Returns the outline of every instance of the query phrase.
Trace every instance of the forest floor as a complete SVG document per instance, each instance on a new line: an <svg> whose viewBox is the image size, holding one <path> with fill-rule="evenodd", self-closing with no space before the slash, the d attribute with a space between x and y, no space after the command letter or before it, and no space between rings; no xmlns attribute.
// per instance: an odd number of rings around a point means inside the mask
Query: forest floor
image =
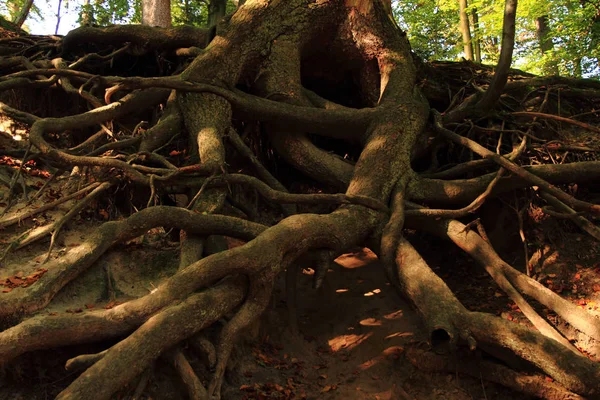
<svg viewBox="0 0 600 400"><path fill-rule="evenodd" d="M336 267L328 272L322 289L313 289L310 264L298 276L298 316L300 333L290 332L283 275L278 283L271 305L257 326L235 352L223 391L223 399L372 399L509 400L526 397L480 379L455 373L432 373L419 370L410 360L412 349L428 350L428 346L417 315L386 281L385 274L375 255L366 248L338 257ZM110 251L88 271L64 289L43 312L49 314L89 312L145 295L177 270L179 246L161 229L155 229L144 236ZM548 217L532 205L525 216L524 230L531 273L536 279L572 301L596 314L600 305L600 246L568 221ZM486 273L453 245L429 236L407 232L409 239L450 287L467 308L496 314L515 323L527 323L516 306L498 289ZM80 354L100 352L114 343L102 342L23 355L0 371L0 400L37 400L53 398L81 373L64 371L66 360ZM524 246L519 233L518 219L511 206L515 198L490 200L479 213L491 240L504 259L520 270L525 270ZM19 289L18 283L30 278L32 284L43 275L43 264L49 245L46 239L9 254L0 269L0 293ZM115 207L99 201L83 212L63 231L53 252L53 257L78 244L104 220L115 217ZM144 398L162 400L186 399L185 392L174 369L162 362L157 362ZM74 204L67 202L54 210L45 212L21 225L0 230L0 249L4 249L13 237L36 225L41 226L64 215ZM594 359L600 357L600 348L575 331L569 331L568 339ZM48 176L31 163L24 171L29 188L40 187ZM210 377L205 361L188 348L185 352L202 380ZM47 188L37 206L60 197L63 181L58 180ZM14 168L18 160L1 157L0 168ZM120 392L118 399L129 399L136 387L127 387ZM562 323L537 304L539 311L553 323ZM0 192L0 206L4 207L7 193L3 188ZM216 337L217 324L206 333L209 338ZM25 204L19 202L10 212L18 212ZM230 246L242 244L231 240Z"/></svg>
<svg viewBox="0 0 600 400"><path fill-rule="evenodd" d="M366 248L337 258L337 268L330 270L322 288L313 290L309 266L299 276L298 309L300 334L290 333L283 277L261 324L236 351L223 395L225 399L444 399L453 400L474 399L505 400L524 397L500 386L471 377L450 373L428 373L415 368L406 353L412 348L427 349L426 338L422 335L418 316L387 282L376 256ZM176 270L177 243L166 241L164 232L157 231L110 252L80 279L74 282L53 301L44 313L71 313L86 312L145 294ZM533 250L533 270L540 280L582 306L595 312L600 301L600 250L592 240L567 226L556 227L552 221L541 221L534 227L529 227L528 233L539 235L530 247L537 247L537 253ZM430 237L409 236L468 308L495 313L517 323L525 323L518 309L497 289L489 277L465 256L446 243ZM64 371L65 361L79 354L98 352L112 344L104 342L24 355L11 365L0 388L0 400L16 399L31 400L52 398L78 375ZM146 393L148 399L186 399L185 392L178 384L176 372L163 363L158 363ZM48 242L41 242L11 254L2 269L2 282L9 286L7 279L14 276L33 273L22 269L25 263L35 269L46 254ZM92 218L96 211L91 211L65 232L57 250L76 245L100 223ZM517 231L504 235L504 258L518 266L523 259ZM600 352L590 343L584 342L574 331L571 339L595 358ZM106 282L106 268L111 270L113 290L117 297L111 300ZM191 357L191 364L208 375L202 359ZM118 398L128 399L135 387L124 389ZM0 233L0 239L5 240L14 232L10 229Z"/></svg>

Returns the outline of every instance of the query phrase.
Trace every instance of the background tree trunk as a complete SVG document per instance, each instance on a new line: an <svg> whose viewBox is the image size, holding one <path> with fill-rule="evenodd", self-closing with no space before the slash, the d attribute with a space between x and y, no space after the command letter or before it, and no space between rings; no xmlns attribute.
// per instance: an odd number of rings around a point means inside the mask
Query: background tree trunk
<svg viewBox="0 0 600 400"><path fill-rule="evenodd" d="M473 45L474 51L475 61L481 64L481 44L480 33L479 18L477 8L473 8L471 13L473 25L474 33L474 47Z"/></svg>
<svg viewBox="0 0 600 400"><path fill-rule="evenodd" d="M553 44L548 23L548 18L547 14L537 18L536 21L536 36L537 36L542 56L549 56L553 49ZM544 62L544 73L550 75L554 75L558 76L559 74L558 66L555 61L547 58Z"/></svg>
<svg viewBox="0 0 600 400"><path fill-rule="evenodd" d="M171 19L170 0L142 0L142 24L152 26L167 27L171 27Z"/></svg>
<svg viewBox="0 0 600 400"><path fill-rule="evenodd" d="M226 15L226 10L227 0L211 0L208 7L208 26L212 26L216 25L219 20Z"/></svg>
<svg viewBox="0 0 600 400"><path fill-rule="evenodd" d="M26 2L19 13L15 18L13 22L19 27L22 27L23 24L27 18L33 4L33 0L27 0Z"/></svg>
<svg viewBox="0 0 600 400"><path fill-rule="evenodd" d="M467 60L473 60L473 49L470 30L469 22L467 12L467 0L459 0L459 5L460 9L459 13L460 17L460 25L459 25L462 36L464 53Z"/></svg>

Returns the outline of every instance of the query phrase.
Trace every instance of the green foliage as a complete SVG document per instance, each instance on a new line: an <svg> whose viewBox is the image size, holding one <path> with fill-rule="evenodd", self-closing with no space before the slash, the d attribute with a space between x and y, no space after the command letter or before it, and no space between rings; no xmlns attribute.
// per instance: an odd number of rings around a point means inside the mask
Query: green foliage
<svg viewBox="0 0 600 400"><path fill-rule="evenodd" d="M208 8L206 2L194 0L171 0L171 6L172 20L174 25L182 25L205 26L208 21Z"/></svg>
<svg viewBox="0 0 600 400"><path fill-rule="evenodd" d="M538 74L548 73L550 65L558 69L561 76L582 76L600 78L600 0L519 0L514 62L513 66ZM458 0L394 0L392 4L394 15L400 27L406 31L414 51L425 60L457 60L464 54L459 27ZM63 0L63 7L76 7L79 11L79 22L84 23L88 17L89 23L103 26L122 23L139 23L141 19L141 0L88 0L88 4L84 4L84 0ZM480 38L482 61L487 64L496 64L500 49L504 1L498 0L470 0L468 11L476 10L479 20L479 30L475 29L471 20L471 31L473 39ZM208 18L208 0L172 0L171 8L174 25L206 26ZM553 47L542 55L539 38L536 32L536 18L547 16L550 39ZM0 14L11 22L23 7L26 0L8 0L0 3ZM56 15L43 15L34 2L29 18L35 20L54 19ZM227 6L228 13L235 11L235 4L229 0ZM35 0L38 4L49 0Z"/></svg>
<svg viewBox="0 0 600 400"><path fill-rule="evenodd" d="M140 1L120 0L92 0L87 4L83 4L79 6L79 23L88 23L103 26L122 23L135 23L135 15L141 15L141 10Z"/></svg>
<svg viewBox="0 0 600 400"><path fill-rule="evenodd" d="M393 13L400 27L407 32L413 50L424 59L456 59L462 50L461 37L458 28L458 5L456 1L443 0L437 1L413 0L393 1Z"/></svg>
<svg viewBox="0 0 600 400"><path fill-rule="evenodd" d="M17 16L23 7L25 7L26 0L8 0L0 3L0 16L4 17L7 21L13 21ZM34 3L29 13L29 17L38 20L44 18L40 9Z"/></svg>
<svg viewBox="0 0 600 400"><path fill-rule="evenodd" d="M600 0L520 0L518 5L516 41L515 45L514 66L538 74L546 73L549 66L557 66L560 75L600 78ZM405 1L395 0L393 4L394 15L402 29L406 31L414 51L426 60L458 60L462 55L462 41L458 27L459 21L458 4L457 0L440 0L430 1L409 0ZM469 4L469 13L475 9L479 18L479 30L475 30L471 20L471 31L473 38L479 37L481 41L482 61L487 64L496 63L500 50L502 31L504 2L497 0L471 0ZM543 16L547 17L550 40L554 47L542 55L539 38L536 31L536 19Z"/></svg>

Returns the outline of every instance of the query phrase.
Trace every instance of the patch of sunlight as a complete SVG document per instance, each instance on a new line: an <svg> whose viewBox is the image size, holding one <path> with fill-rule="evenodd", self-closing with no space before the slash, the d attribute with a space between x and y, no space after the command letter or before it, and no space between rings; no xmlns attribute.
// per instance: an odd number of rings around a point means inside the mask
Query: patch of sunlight
<svg viewBox="0 0 600 400"><path fill-rule="evenodd" d="M412 332L396 332L385 337L386 341L387 340L397 337L409 337L414 336L414 333Z"/></svg>
<svg viewBox="0 0 600 400"><path fill-rule="evenodd" d="M373 295L381 293L381 290L379 289L374 289L374 290L364 293L364 296L367 297L373 296Z"/></svg>
<svg viewBox="0 0 600 400"><path fill-rule="evenodd" d="M373 334L370 332L365 334L359 335L349 334L351 335L344 335L338 336L328 341L331 351L336 352L343 349L347 350L351 350L369 338Z"/></svg>
<svg viewBox="0 0 600 400"><path fill-rule="evenodd" d="M384 315L384 318L388 320L394 320L399 319L403 317L403 310L401 309L394 312Z"/></svg>
<svg viewBox="0 0 600 400"><path fill-rule="evenodd" d="M382 324L383 323L379 320L374 318L367 318L362 320L358 323L363 326L381 326Z"/></svg>
<svg viewBox="0 0 600 400"><path fill-rule="evenodd" d="M400 346L390 346L382 351L379 355L361 364L359 367L360 371L364 371L374 366L388 358L396 359L404 350L404 348Z"/></svg>

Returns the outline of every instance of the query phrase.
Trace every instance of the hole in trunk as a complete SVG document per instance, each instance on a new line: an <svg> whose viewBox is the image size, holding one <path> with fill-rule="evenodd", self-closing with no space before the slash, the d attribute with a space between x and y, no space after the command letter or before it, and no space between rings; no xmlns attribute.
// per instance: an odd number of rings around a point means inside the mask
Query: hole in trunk
<svg viewBox="0 0 600 400"><path fill-rule="evenodd" d="M451 339L451 338L447 331L443 329L435 329L431 334L431 343L433 348L443 348Z"/></svg>

